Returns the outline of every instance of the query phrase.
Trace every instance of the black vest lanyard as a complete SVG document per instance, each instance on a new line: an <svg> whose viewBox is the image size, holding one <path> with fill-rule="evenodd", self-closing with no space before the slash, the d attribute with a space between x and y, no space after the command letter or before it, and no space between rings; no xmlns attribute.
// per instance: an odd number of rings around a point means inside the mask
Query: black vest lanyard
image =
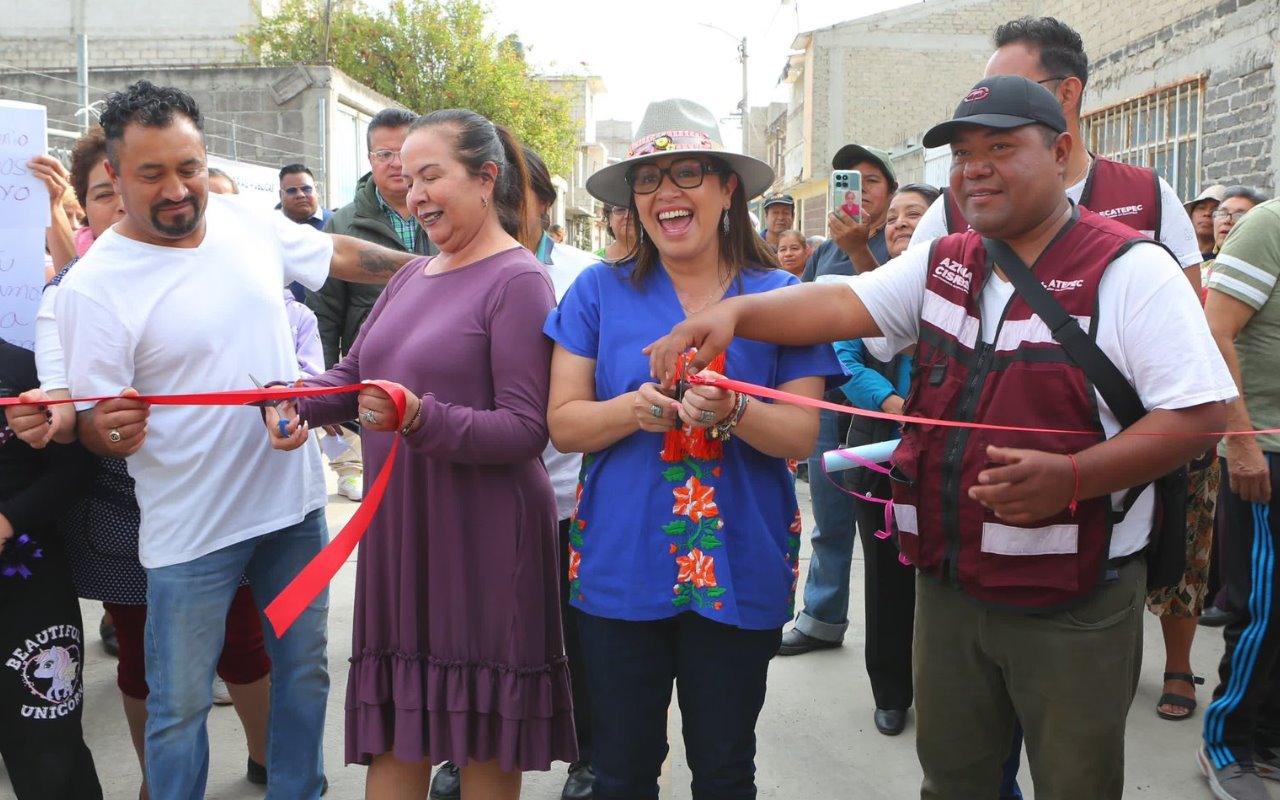
<svg viewBox="0 0 1280 800"><path fill-rule="evenodd" d="M1123 428L1133 425L1147 413L1135 389L1093 339L1050 293L1015 252L1003 242L983 237L983 242L988 258L988 269L993 271L992 261L999 265L1018 293L1033 311L1043 319L1053 336L1096 388ZM1143 484L1127 490L1122 509L1113 521L1118 522L1124 518L1148 484Z"/></svg>

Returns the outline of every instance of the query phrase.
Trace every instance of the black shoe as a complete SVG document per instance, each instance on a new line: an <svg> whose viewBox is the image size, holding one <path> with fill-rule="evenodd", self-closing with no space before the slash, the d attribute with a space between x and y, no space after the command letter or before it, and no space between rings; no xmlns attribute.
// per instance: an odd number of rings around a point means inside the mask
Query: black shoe
<svg viewBox="0 0 1280 800"><path fill-rule="evenodd" d="M257 762L250 756L247 761L246 779L251 783L257 785L267 785L268 779L266 766Z"/></svg>
<svg viewBox="0 0 1280 800"><path fill-rule="evenodd" d="M1203 612L1199 619L1198 625L1209 627L1222 627L1237 619L1237 615L1214 606L1208 606Z"/></svg>
<svg viewBox="0 0 1280 800"><path fill-rule="evenodd" d="M786 656L803 654L815 650L829 649L841 647L843 642L825 640L809 636L795 628L792 629L783 634L777 655Z"/></svg>
<svg viewBox="0 0 1280 800"><path fill-rule="evenodd" d="M461 800L460 777L459 768L452 762L444 761L433 777L430 787L429 796L430 800Z"/></svg>
<svg viewBox="0 0 1280 800"><path fill-rule="evenodd" d="M99 627L99 631L105 653L113 657L119 658L119 645L114 625L101 621Z"/></svg>
<svg viewBox="0 0 1280 800"><path fill-rule="evenodd" d="M797 464L796 480L806 482L809 482L808 466L807 462L802 461Z"/></svg>
<svg viewBox="0 0 1280 800"><path fill-rule="evenodd" d="M266 766L257 762L250 757L247 760L246 779L251 783L257 785L267 785L268 779L268 775ZM321 796L325 795L330 787L326 776L322 781Z"/></svg>
<svg viewBox="0 0 1280 800"><path fill-rule="evenodd" d="M561 795L562 800L592 800L593 794L594 772L589 764L582 762L575 762L569 766L568 776Z"/></svg>
<svg viewBox="0 0 1280 800"><path fill-rule="evenodd" d="M905 709L885 709L877 708L874 714L874 724L880 733L887 736L895 736L901 733L905 727L907 713Z"/></svg>

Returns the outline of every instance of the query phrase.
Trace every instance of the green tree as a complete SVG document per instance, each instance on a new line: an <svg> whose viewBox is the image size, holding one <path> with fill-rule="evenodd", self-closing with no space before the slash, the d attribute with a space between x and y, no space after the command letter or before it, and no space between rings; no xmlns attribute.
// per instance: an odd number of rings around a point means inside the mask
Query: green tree
<svg viewBox="0 0 1280 800"><path fill-rule="evenodd" d="M331 64L358 81L420 113L443 108L466 107L512 129L523 142L541 155L553 173L567 174L576 133L566 100L532 76L518 40L513 34L501 39L484 31L487 12L478 0L394 0L385 11L373 11L355 0L284 0L275 15L260 15L258 25L240 38L254 59L266 65Z"/></svg>

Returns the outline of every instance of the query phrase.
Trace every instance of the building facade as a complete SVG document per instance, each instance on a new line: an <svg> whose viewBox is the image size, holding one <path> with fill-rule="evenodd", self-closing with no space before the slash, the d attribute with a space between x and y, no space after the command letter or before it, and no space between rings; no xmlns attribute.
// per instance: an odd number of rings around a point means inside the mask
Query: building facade
<svg viewBox="0 0 1280 800"><path fill-rule="evenodd" d="M548 84L553 91L567 100L571 117L575 124L575 140L571 163L571 174L563 177L566 185L552 212L552 221L564 225L568 233L568 243L585 250L594 251L606 243L597 202L586 190L586 181L589 176L606 165L609 154L605 145L599 141L594 107L596 97L606 91L603 81L598 76L582 75L543 75L536 78Z"/></svg>

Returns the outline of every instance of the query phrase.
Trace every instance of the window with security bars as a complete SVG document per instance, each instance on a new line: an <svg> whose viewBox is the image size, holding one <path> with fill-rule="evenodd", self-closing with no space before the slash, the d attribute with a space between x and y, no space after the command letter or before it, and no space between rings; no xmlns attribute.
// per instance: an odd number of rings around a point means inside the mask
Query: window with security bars
<svg viewBox="0 0 1280 800"><path fill-rule="evenodd" d="M1203 80L1197 77L1159 88L1139 97L1118 103L1085 115L1082 121L1082 134L1092 152L1121 162L1152 168L1166 180L1182 199L1194 197L1198 191L1200 138L1203 92Z"/></svg>

